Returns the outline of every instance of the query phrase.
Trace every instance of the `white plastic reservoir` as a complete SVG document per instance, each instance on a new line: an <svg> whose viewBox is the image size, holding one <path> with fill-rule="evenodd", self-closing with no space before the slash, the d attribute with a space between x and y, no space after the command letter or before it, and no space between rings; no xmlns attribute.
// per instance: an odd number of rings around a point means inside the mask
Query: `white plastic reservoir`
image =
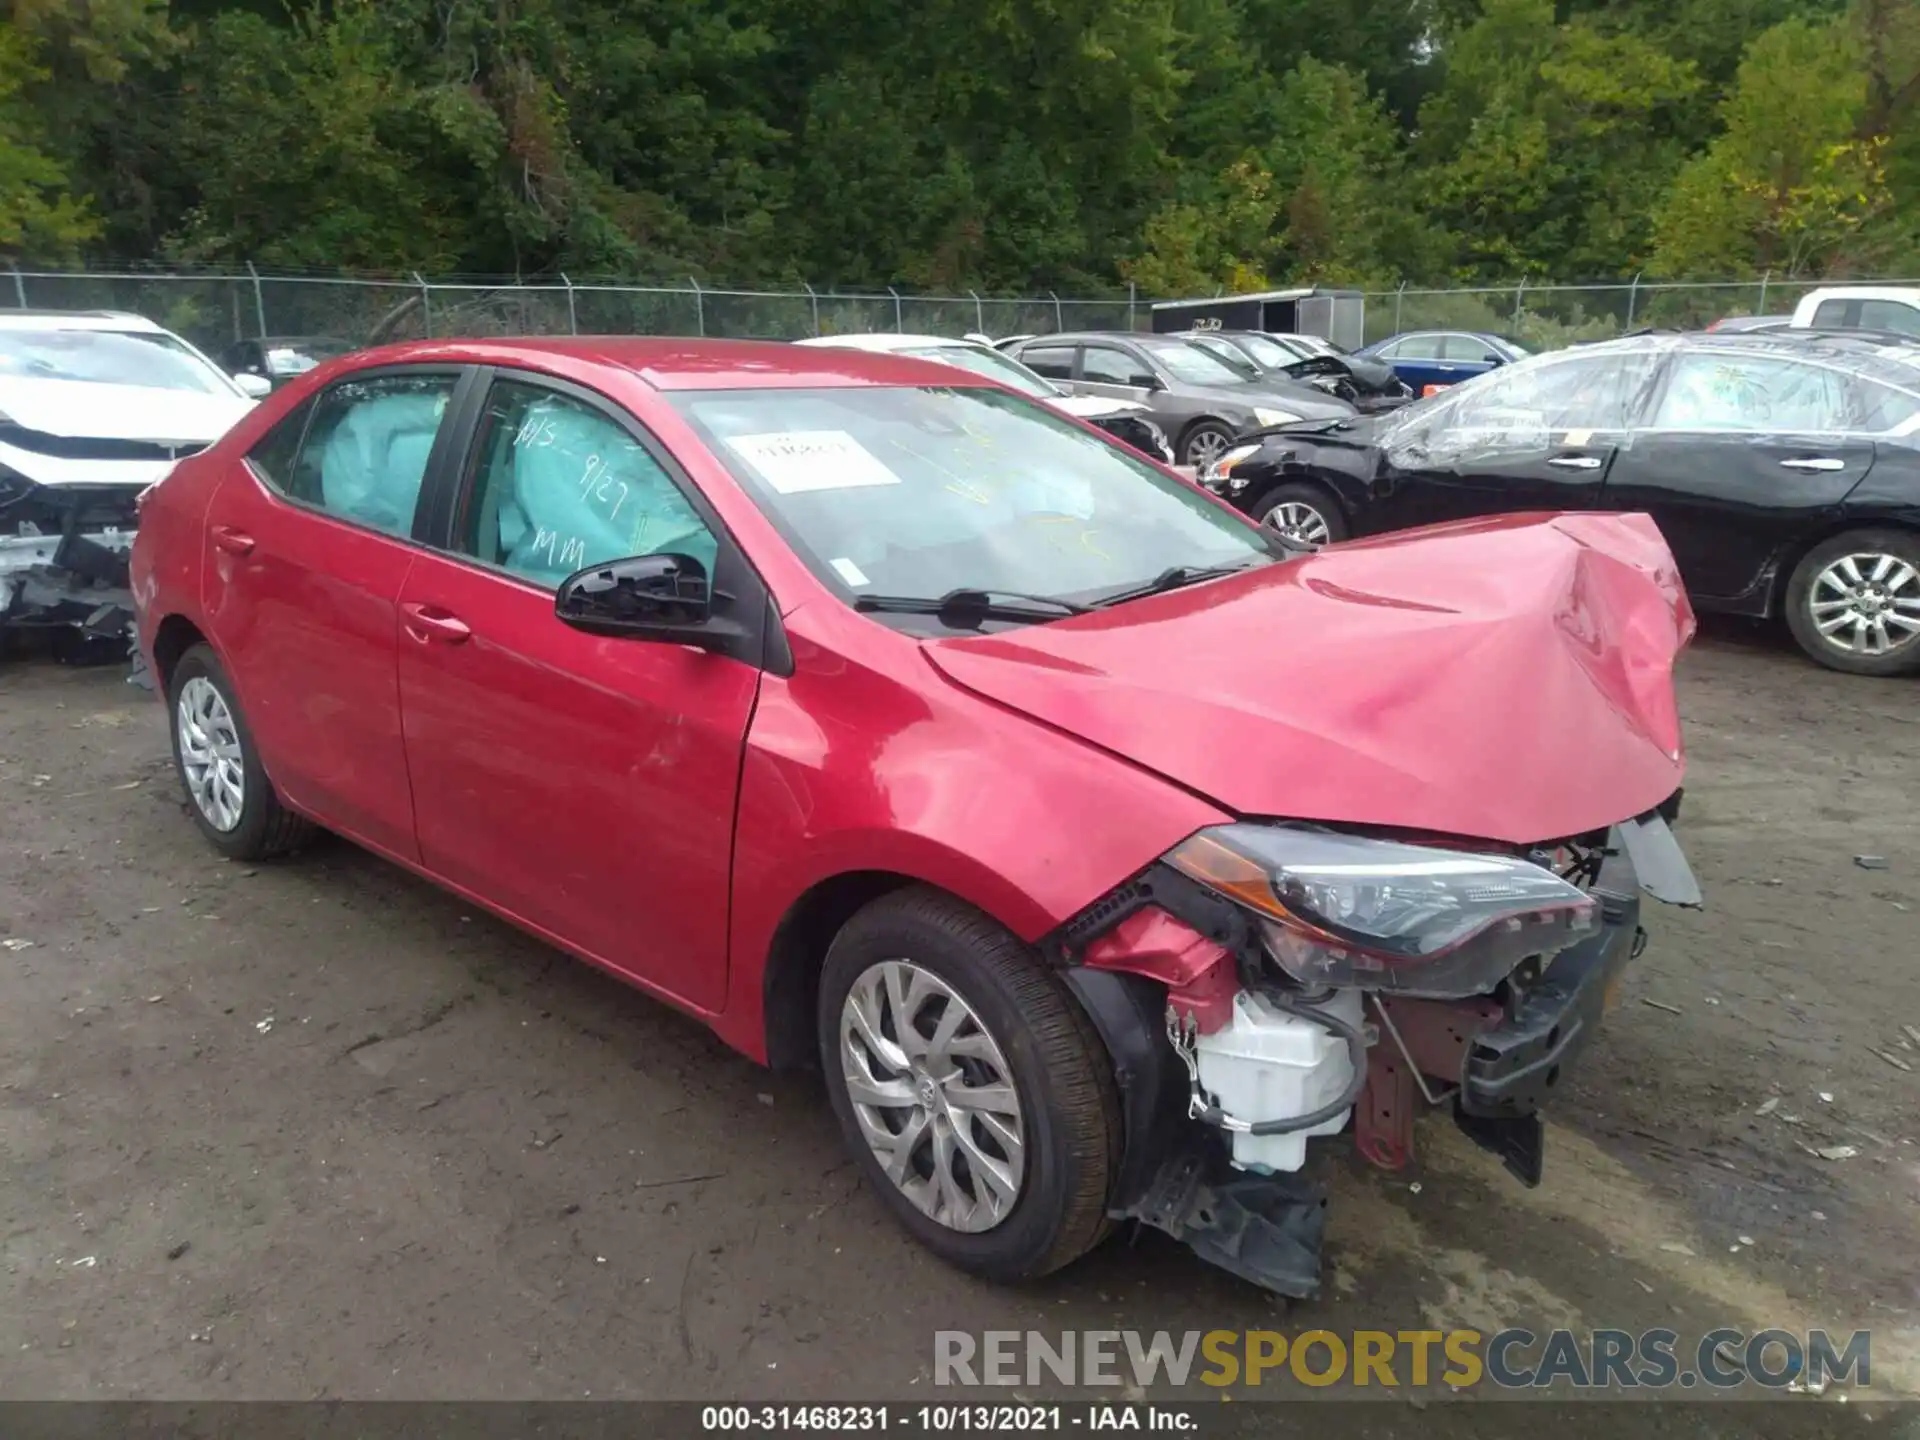
<svg viewBox="0 0 1920 1440"><path fill-rule="evenodd" d="M1200 1081L1221 1109L1234 1118L1256 1123L1305 1115L1337 1099L1352 1081L1353 1071L1346 1040L1325 1027L1273 1007L1258 996L1242 991L1236 996L1231 1024L1195 1040ZM1240 1168L1295 1172L1305 1163L1307 1137L1336 1133L1343 1127L1351 1107L1308 1130L1264 1136L1231 1133L1233 1163ZM1363 1018L1361 992L1341 989L1313 1007L1359 1027Z"/></svg>

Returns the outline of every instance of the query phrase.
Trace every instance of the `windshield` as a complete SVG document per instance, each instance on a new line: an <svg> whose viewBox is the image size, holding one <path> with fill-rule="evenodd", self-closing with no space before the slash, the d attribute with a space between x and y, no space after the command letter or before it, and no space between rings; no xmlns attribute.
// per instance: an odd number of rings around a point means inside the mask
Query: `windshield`
<svg viewBox="0 0 1920 1440"><path fill-rule="evenodd" d="M1184 340L1170 340L1156 343L1142 341L1143 345L1160 365L1181 381L1198 385L1237 385L1244 382L1245 377L1208 351Z"/></svg>
<svg viewBox="0 0 1920 1440"><path fill-rule="evenodd" d="M1271 369L1281 369L1295 362L1300 357L1286 346L1264 335L1248 334L1238 337L1238 344L1263 365Z"/></svg>
<svg viewBox="0 0 1920 1440"><path fill-rule="evenodd" d="M1260 374L1260 368L1233 342L1217 336L1195 335L1188 338L1188 343L1201 349L1210 357L1216 359L1234 371L1237 377L1243 381L1257 379Z"/></svg>
<svg viewBox="0 0 1920 1440"><path fill-rule="evenodd" d="M14 377L122 385L232 396L236 391L223 375L170 334L144 332L51 329L45 330L0 330L0 373Z"/></svg>
<svg viewBox="0 0 1920 1440"><path fill-rule="evenodd" d="M1050 399L1059 397L1062 392L1010 356L972 345L911 347L898 353L955 366L994 380L1029 396Z"/></svg>
<svg viewBox="0 0 1920 1440"><path fill-rule="evenodd" d="M935 598L961 588L1089 600L1147 584L1175 565L1201 569L1261 563L1273 557L1258 528L1122 449L1017 396L984 389L856 387L685 393L670 398L818 576L849 600L864 594Z"/></svg>
<svg viewBox="0 0 1920 1440"><path fill-rule="evenodd" d="M1501 336L1493 335L1478 337L1487 341L1496 352L1501 353L1507 360L1516 360L1530 357L1534 352L1521 344Z"/></svg>

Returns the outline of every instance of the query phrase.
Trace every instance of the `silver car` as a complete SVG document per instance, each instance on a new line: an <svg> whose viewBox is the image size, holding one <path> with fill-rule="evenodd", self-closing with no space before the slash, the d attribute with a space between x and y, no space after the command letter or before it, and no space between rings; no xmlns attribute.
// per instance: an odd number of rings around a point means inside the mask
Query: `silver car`
<svg viewBox="0 0 1920 1440"><path fill-rule="evenodd" d="M1354 415L1354 407L1308 386L1272 377L1249 382L1221 360L1178 336L1123 332L1084 332L1033 337L1008 348L1024 365L1071 393L1144 403L1172 440L1179 463L1204 468L1225 453L1242 434L1300 420L1326 420Z"/></svg>

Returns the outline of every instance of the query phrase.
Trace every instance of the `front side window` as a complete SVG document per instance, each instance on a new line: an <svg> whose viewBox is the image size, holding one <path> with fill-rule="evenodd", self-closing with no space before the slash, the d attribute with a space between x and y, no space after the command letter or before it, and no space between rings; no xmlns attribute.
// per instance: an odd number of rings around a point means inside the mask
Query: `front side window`
<svg viewBox="0 0 1920 1440"><path fill-rule="evenodd" d="M292 498L359 525L399 537L411 535L419 496L437 432L458 379L454 374L394 374L352 379L333 385L318 397L292 472L281 488Z"/></svg>
<svg viewBox="0 0 1920 1440"><path fill-rule="evenodd" d="M1382 441L1394 463L1408 466L1457 461L1471 456L1543 450L1570 443L1565 437L1583 432L1619 432L1629 426L1657 358L1651 350L1635 349L1537 357L1480 375L1399 412Z"/></svg>
<svg viewBox="0 0 1920 1440"><path fill-rule="evenodd" d="M692 555L712 574L717 547L714 535L657 459L621 424L592 405L534 384L502 380L492 387L477 442L478 463L458 527L456 548L483 563L552 590L579 569L618 559L668 552Z"/></svg>
<svg viewBox="0 0 1920 1440"><path fill-rule="evenodd" d="M1485 338L1466 334L1454 334L1444 337L1442 349L1443 357L1450 362L1479 363L1489 363L1493 360L1506 358L1498 347Z"/></svg>
<svg viewBox="0 0 1920 1440"><path fill-rule="evenodd" d="M1088 599L1145 584L1176 565L1203 568L1257 564L1272 556L1258 528L1114 445L1019 397L982 389L851 387L847 388L686 393L672 397L676 406L817 575L842 593L935 598L960 587Z"/></svg>
<svg viewBox="0 0 1920 1440"><path fill-rule="evenodd" d="M224 376L173 335L152 332L64 329L0 329L0 376L187 391L231 397L237 393Z"/></svg>
<svg viewBox="0 0 1920 1440"><path fill-rule="evenodd" d="M1115 348L1090 345L1083 350L1082 374L1084 381L1136 388L1151 388L1155 378L1144 362L1125 352Z"/></svg>
<svg viewBox="0 0 1920 1440"><path fill-rule="evenodd" d="M1692 353L1677 357L1652 425L1660 429L1715 431L1779 431L1803 433L1831 432L1847 429L1848 394L1844 376L1829 368L1768 356L1732 354Z"/></svg>

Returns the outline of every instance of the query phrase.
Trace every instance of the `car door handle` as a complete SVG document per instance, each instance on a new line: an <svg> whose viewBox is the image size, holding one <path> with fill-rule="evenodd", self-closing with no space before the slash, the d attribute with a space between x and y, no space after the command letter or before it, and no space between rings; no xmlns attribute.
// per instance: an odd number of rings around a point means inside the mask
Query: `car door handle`
<svg viewBox="0 0 1920 1440"><path fill-rule="evenodd" d="M1582 471L1591 471L1601 469L1604 462L1597 457L1585 456L1559 456L1549 459L1548 464L1558 468Z"/></svg>
<svg viewBox="0 0 1920 1440"><path fill-rule="evenodd" d="M1831 457L1817 457L1815 458L1797 458L1787 459L1780 462L1781 467L1806 471L1831 472L1844 470L1846 462L1842 459Z"/></svg>
<svg viewBox="0 0 1920 1440"><path fill-rule="evenodd" d="M213 544L222 550L238 555L247 555L255 549L256 541L252 536L229 526L218 525L211 527L211 536Z"/></svg>
<svg viewBox="0 0 1920 1440"><path fill-rule="evenodd" d="M410 636L422 644L435 640L450 644L465 643L472 635L471 629L465 622L437 607L410 603L401 607L406 618L405 626Z"/></svg>

